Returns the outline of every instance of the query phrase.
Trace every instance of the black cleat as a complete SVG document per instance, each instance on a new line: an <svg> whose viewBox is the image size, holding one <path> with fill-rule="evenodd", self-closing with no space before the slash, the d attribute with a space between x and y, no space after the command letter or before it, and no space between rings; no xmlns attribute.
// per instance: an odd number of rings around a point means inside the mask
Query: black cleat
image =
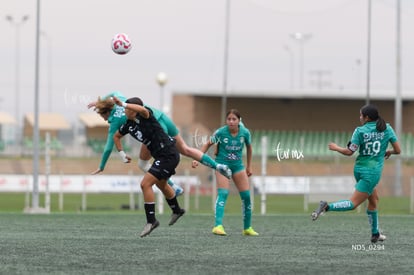
<svg viewBox="0 0 414 275"><path fill-rule="evenodd" d="M319 207L316 210L312 212L311 217L313 221L317 220L319 216L324 214L328 209L328 205L326 201L320 201Z"/></svg>
<svg viewBox="0 0 414 275"><path fill-rule="evenodd" d="M155 220L155 222L151 224L152 223L147 223L144 227L144 228L140 235L141 238L146 236L150 234L153 230L159 226L160 224L158 220Z"/></svg>
<svg viewBox="0 0 414 275"><path fill-rule="evenodd" d="M178 213L173 213L171 216L170 223L169 221L169 226L170 226L176 223L176 222L179 218L185 214L185 210L184 209L180 209L180 212Z"/></svg>
<svg viewBox="0 0 414 275"><path fill-rule="evenodd" d="M227 165L223 164L217 164L216 169L217 171L228 179L231 179L232 175L232 171L231 170Z"/></svg>
<svg viewBox="0 0 414 275"><path fill-rule="evenodd" d="M386 236L380 233L376 233L378 234L372 234L371 241L373 243L377 243L375 242L381 241L381 242L385 240L386 238Z"/></svg>

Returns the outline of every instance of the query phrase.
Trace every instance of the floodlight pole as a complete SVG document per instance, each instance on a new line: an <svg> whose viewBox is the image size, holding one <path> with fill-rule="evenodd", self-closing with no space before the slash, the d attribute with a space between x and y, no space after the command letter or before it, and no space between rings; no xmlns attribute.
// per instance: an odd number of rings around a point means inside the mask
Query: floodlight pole
<svg viewBox="0 0 414 275"><path fill-rule="evenodd" d="M228 62L229 40L229 36L230 20L230 16L231 0L227 0L226 2L225 21L225 43L224 47L223 74L222 93L221 108L221 125L224 125L225 121L225 117L227 106L227 91L228 69Z"/></svg>
<svg viewBox="0 0 414 275"><path fill-rule="evenodd" d="M312 38L312 34L306 34L298 32L291 34L291 38L298 42L299 46L299 70L300 68L299 75L299 89L301 89L301 91L304 87L304 43L310 39Z"/></svg>
<svg viewBox="0 0 414 275"><path fill-rule="evenodd" d="M366 86L366 105L370 104L370 80L371 52L371 10L372 12L371 4L371 0L368 0L368 7L367 26L367 57Z"/></svg>
<svg viewBox="0 0 414 275"><path fill-rule="evenodd" d="M39 176L39 57L40 27L40 0L37 0L36 30L36 40L35 63L35 85L34 108L34 116L33 139L33 184L32 203L32 207L35 212L39 207L39 186L38 182Z"/></svg>
<svg viewBox="0 0 414 275"><path fill-rule="evenodd" d="M355 89L358 90L362 90L361 85L361 59L357 58L355 61L356 66L356 70L355 85Z"/></svg>
<svg viewBox="0 0 414 275"><path fill-rule="evenodd" d="M289 46L285 45L284 44L284 49L288 52L289 56L289 76L289 86L291 91L293 91L294 87L294 57L292 49Z"/></svg>
<svg viewBox="0 0 414 275"><path fill-rule="evenodd" d="M396 68L396 88L395 111L395 131L398 138L402 138L402 109L401 86L401 1L397 0L396 15ZM396 196L402 196L402 179L401 157L397 156L395 163L395 179L394 192Z"/></svg>

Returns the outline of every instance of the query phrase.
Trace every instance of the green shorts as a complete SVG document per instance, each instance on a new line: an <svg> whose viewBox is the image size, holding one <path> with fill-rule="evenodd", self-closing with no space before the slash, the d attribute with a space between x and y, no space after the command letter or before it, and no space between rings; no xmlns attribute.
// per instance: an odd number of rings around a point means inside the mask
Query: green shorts
<svg viewBox="0 0 414 275"><path fill-rule="evenodd" d="M226 161L228 162L221 162L216 160L217 164L218 163L227 165L232 172L232 174L235 174L244 170L245 170L245 165L244 167L243 163L237 161L232 163L233 162Z"/></svg>
<svg viewBox="0 0 414 275"><path fill-rule="evenodd" d="M379 182L381 177L381 173L366 172L365 170L364 172L360 171L354 170L354 176L357 182L355 185L355 189L360 192L366 193L369 195L371 195L373 191Z"/></svg>
<svg viewBox="0 0 414 275"><path fill-rule="evenodd" d="M169 136L174 137L178 135L179 133L179 131L174 123L167 115L163 114L162 114L158 120L161 126L164 130Z"/></svg>

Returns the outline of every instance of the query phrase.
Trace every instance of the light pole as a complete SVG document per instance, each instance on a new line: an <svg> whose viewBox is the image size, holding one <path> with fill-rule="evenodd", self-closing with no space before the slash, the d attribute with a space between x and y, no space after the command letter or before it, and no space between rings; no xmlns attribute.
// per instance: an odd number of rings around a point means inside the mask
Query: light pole
<svg viewBox="0 0 414 275"><path fill-rule="evenodd" d="M36 213L39 209L39 168L40 148L39 144L40 139L39 126L39 62L40 54L39 50L40 38L40 0L37 0L36 11L36 20L35 59L35 80L34 103L34 112L33 135L33 180L32 203L32 207L31 212Z"/></svg>
<svg viewBox="0 0 414 275"><path fill-rule="evenodd" d="M16 32L15 35L15 48L16 46L15 53L15 113L17 124L18 129L19 127L20 118L19 120L20 113L19 109L20 89L20 27L29 19L29 15L24 15L21 19L20 21L15 20L12 15L6 15L6 20L10 22L13 27L14 27Z"/></svg>
<svg viewBox="0 0 414 275"><path fill-rule="evenodd" d="M299 46L299 70L300 68L299 77L299 89L303 89L304 87L304 43L311 39L312 35L313 34L306 34L298 32L291 34L291 38L298 42Z"/></svg>
<svg viewBox="0 0 414 275"><path fill-rule="evenodd" d="M292 49L289 46L285 45L284 44L284 49L288 52L289 56L289 74L290 74L289 78L290 86L290 90L293 91L294 87L294 57Z"/></svg>
<svg viewBox="0 0 414 275"><path fill-rule="evenodd" d="M361 88L361 68L362 60L358 58L355 60L356 68L356 73L355 84L355 88L356 90L360 90Z"/></svg>
<svg viewBox="0 0 414 275"><path fill-rule="evenodd" d="M367 25L367 58L366 77L366 104L368 105L370 102L370 88L371 58L371 17L372 9L371 0L368 0L368 4Z"/></svg>
<svg viewBox="0 0 414 275"><path fill-rule="evenodd" d="M221 102L221 125L223 125L225 121L225 117L227 106L227 97L228 65L229 39L230 25L230 21L231 1L229 0L226 1L225 16L225 24L224 45L223 67L223 79L222 86L223 92Z"/></svg>
<svg viewBox="0 0 414 275"><path fill-rule="evenodd" d="M397 136L401 138L403 130L402 123L402 98L401 89L402 67L401 60L402 62L401 43L401 1L397 0L396 15L396 88L395 111L395 129ZM403 193L402 186L402 166L401 157L397 156L395 164L395 195L400 197Z"/></svg>
<svg viewBox="0 0 414 275"><path fill-rule="evenodd" d="M162 72L159 72L157 75L156 80L160 87L160 102L159 109L162 111L164 111L164 87L168 81L168 79L166 73Z"/></svg>

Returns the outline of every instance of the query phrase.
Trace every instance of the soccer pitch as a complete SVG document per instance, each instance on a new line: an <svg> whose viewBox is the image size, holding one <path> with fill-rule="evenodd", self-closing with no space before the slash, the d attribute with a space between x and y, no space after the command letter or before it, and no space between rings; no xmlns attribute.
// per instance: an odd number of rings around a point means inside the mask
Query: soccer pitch
<svg viewBox="0 0 414 275"><path fill-rule="evenodd" d="M0 258L0 274L257 274L314 274L318 273L339 274L412 274L414 266L412 258L414 238L414 221L411 215L380 215L380 225L387 237L386 241L373 246L370 242L370 235L366 215L354 213L346 214L328 213L315 222L310 221L309 214L253 216L253 226L260 236L248 237L241 235L242 225L241 215L230 214L225 216L225 226L228 236L215 236L211 232L214 221L213 214L186 214L174 226L168 227L169 215L158 215L161 225L148 236L143 238L138 237L145 222L145 216L141 213L69 213L44 215L1 213Z"/></svg>

